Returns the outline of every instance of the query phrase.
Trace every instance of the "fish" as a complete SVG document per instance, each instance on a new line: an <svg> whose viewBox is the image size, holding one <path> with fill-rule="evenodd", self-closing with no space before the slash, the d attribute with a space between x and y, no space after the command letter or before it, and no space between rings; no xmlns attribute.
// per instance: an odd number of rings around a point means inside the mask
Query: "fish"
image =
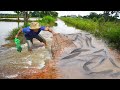
<svg viewBox="0 0 120 90"><path fill-rule="evenodd" d="M88 74L107 74L113 72L113 70L109 69L110 70L106 70L98 72L92 72Z"/></svg>
<svg viewBox="0 0 120 90"><path fill-rule="evenodd" d="M95 48L92 44L91 42L92 40L91 36L90 38L88 38L90 42L91 47Z"/></svg>
<svg viewBox="0 0 120 90"><path fill-rule="evenodd" d="M89 48L88 39L86 39L86 43Z"/></svg>
<svg viewBox="0 0 120 90"><path fill-rule="evenodd" d="M86 37L89 41L91 47L94 48L95 48L92 44L91 42L92 40L91 36L89 39L86 35Z"/></svg>
<svg viewBox="0 0 120 90"><path fill-rule="evenodd" d="M87 51L91 51L89 49L85 49L77 48L78 49L74 49L71 53L80 52L80 53L84 51L84 52Z"/></svg>
<svg viewBox="0 0 120 90"><path fill-rule="evenodd" d="M104 58L98 63L100 64L98 64L92 68L92 69L102 64L106 59Z"/></svg>
<svg viewBox="0 0 120 90"><path fill-rule="evenodd" d="M72 54L61 59L67 59L74 58L74 57L79 55L81 53L79 52Z"/></svg>
<svg viewBox="0 0 120 90"><path fill-rule="evenodd" d="M109 76L115 77L118 77L120 74L120 72L116 72L118 73L114 73Z"/></svg>
<svg viewBox="0 0 120 90"><path fill-rule="evenodd" d="M89 61L87 62L83 65L83 69L86 71L92 71L86 66L92 63L94 62Z"/></svg>
<svg viewBox="0 0 120 90"><path fill-rule="evenodd" d="M99 50L92 53L97 53L103 51L105 49L101 49Z"/></svg>
<svg viewBox="0 0 120 90"><path fill-rule="evenodd" d="M78 36L79 35L77 35L73 41L77 40Z"/></svg>
<svg viewBox="0 0 120 90"><path fill-rule="evenodd" d="M109 58L110 61L115 67L120 68L120 67L116 65L112 58Z"/></svg>

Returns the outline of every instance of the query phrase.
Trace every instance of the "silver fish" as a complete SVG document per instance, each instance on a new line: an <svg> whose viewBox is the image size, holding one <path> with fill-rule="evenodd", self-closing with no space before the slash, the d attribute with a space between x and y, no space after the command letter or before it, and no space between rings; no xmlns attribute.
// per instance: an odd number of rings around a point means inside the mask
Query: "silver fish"
<svg viewBox="0 0 120 90"><path fill-rule="evenodd" d="M74 49L71 53L80 52L80 53L84 51L85 53L85 51L89 51L89 49L85 49L77 48L78 49Z"/></svg>
<svg viewBox="0 0 120 90"><path fill-rule="evenodd" d="M86 71L92 71L86 66L92 63L94 62L89 61L87 62L83 65L83 69Z"/></svg>
<svg viewBox="0 0 120 90"><path fill-rule="evenodd" d="M116 72L118 73L114 73L109 76L115 77L118 77L120 74L120 72Z"/></svg>
<svg viewBox="0 0 120 90"><path fill-rule="evenodd" d="M74 58L74 57L79 55L80 53L81 52L76 52L78 53L75 53L71 55L67 56L61 59L67 59Z"/></svg>
<svg viewBox="0 0 120 90"><path fill-rule="evenodd" d="M103 51L105 49L101 49L99 50L92 53L97 53Z"/></svg>
<svg viewBox="0 0 120 90"><path fill-rule="evenodd" d="M120 68L120 67L116 65L112 58L109 58L110 61L115 67Z"/></svg>
<svg viewBox="0 0 120 90"><path fill-rule="evenodd" d="M106 59L104 58L98 63L100 64L98 64L92 68L92 69L102 64Z"/></svg>
<svg viewBox="0 0 120 90"><path fill-rule="evenodd" d="M109 69L111 70L106 70L98 72L92 72L88 74L107 74L113 72L113 70Z"/></svg>

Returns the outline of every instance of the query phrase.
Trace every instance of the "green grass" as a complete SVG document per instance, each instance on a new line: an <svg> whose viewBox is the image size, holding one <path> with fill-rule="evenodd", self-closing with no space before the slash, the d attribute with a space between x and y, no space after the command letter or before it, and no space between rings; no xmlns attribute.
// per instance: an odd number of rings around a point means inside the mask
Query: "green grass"
<svg viewBox="0 0 120 90"><path fill-rule="evenodd" d="M63 17L62 17L59 19L63 19L62 20L66 22L64 23L70 24L70 25L82 30L84 30L94 35L95 36L104 40L108 43L109 46L111 46L116 49L120 51L120 23L110 22L99 22L99 20L84 19L80 18Z"/></svg>

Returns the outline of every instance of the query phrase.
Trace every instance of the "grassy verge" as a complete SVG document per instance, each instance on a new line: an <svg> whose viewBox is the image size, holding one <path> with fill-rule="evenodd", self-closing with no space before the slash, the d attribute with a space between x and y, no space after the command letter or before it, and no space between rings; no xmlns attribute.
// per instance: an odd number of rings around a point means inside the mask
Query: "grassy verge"
<svg viewBox="0 0 120 90"><path fill-rule="evenodd" d="M15 46L14 40L15 36L18 32L20 29L21 28L27 27L25 26L21 26L23 27L13 29L10 33L9 36L5 39L10 41L10 43L2 45L3 46L10 48L11 47ZM50 16L45 16L45 18L44 16L42 20L40 19L36 21L40 23L40 25L45 26L50 26L51 27L55 25L56 18L54 18ZM25 39L23 38L23 34L22 32L19 36L19 40L20 39L22 44L26 43L25 42ZM30 24L29 22L27 26L31 25Z"/></svg>
<svg viewBox="0 0 120 90"><path fill-rule="evenodd" d="M64 23L70 24L70 25L82 30L84 30L92 34L97 37L102 39L106 41L109 46L114 47L112 48L119 50L120 52L120 23L110 22L103 22L105 21L99 22L101 20L96 21L88 19L76 18L66 17L62 17L59 19L63 19L62 20L66 22Z"/></svg>

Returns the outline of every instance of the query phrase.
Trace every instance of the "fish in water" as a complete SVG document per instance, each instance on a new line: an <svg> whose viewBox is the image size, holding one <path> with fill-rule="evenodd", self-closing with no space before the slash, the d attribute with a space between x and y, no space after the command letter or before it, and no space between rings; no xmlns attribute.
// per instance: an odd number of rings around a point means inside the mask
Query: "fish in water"
<svg viewBox="0 0 120 90"><path fill-rule="evenodd" d="M80 52L91 51L89 49L85 49L77 48L78 49L74 49L71 53L79 52L82 53Z"/></svg>
<svg viewBox="0 0 120 90"><path fill-rule="evenodd" d="M112 58L109 58L110 61L115 67L120 68L120 67L116 65Z"/></svg>
<svg viewBox="0 0 120 90"><path fill-rule="evenodd" d="M87 45L88 44L88 40L91 47L94 48L95 48L92 44L91 40L92 42L92 38L91 37L89 38L86 36L87 39L86 40Z"/></svg>
<svg viewBox="0 0 120 90"><path fill-rule="evenodd" d="M87 62L83 65L83 69L86 71L90 71L90 69L86 66L92 63L94 62L89 61Z"/></svg>
<svg viewBox="0 0 120 90"><path fill-rule="evenodd" d="M118 77L120 74L120 72L115 73L111 74L112 77Z"/></svg>
<svg viewBox="0 0 120 90"><path fill-rule="evenodd" d="M108 74L113 72L113 70L109 69L111 70L106 70L98 72L92 72L88 74Z"/></svg>
<svg viewBox="0 0 120 90"><path fill-rule="evenodd" d="M88 38L90 42L91 47L95 48L92 44L91 40L92 42L92 38L90 38L92 37Z"/></svg>
<svg viewBox="0 0 120 90"><path fill-rule="evenodd" d="M79 35L77 35L73 41L77 40L78 36Z"/></svg>
<svg viewBox="0 0 120 90"><path fill-rule="evenodd" d="M71 55L67 56L61 59L67 59L74 58L74 57L79 55L80 53L81 52L76 52L78 53L75 53Z"/></svg>
<svg viewBox="0 0 120 90"><path fill-rule="evenodd" d="M105 49L101 49L99 50L92 53L97 53L103 51Z"/></svg>
<svg viewBox="0 0 120 90"><path fill-rule="evenodd" d="M88 39L86 37L86 43L89 48L89 46Z"/></svg>
<svg viewBox="0 0 120 90"><path fill-rule="evenodd" d="M98 64L92 68L92 69L102 64L106 59L107 58L103 58L99 63L100 64Z"/></svg>

